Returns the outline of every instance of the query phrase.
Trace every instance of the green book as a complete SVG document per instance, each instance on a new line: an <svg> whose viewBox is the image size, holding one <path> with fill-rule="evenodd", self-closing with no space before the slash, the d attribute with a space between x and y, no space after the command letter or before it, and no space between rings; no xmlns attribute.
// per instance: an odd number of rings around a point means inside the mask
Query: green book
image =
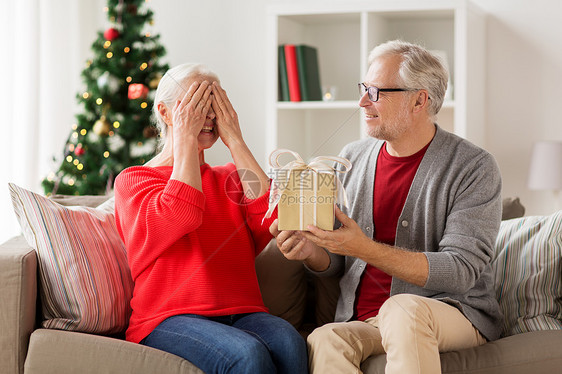
<svg viewBox="0 0 562 374"><path fill-rule="evenodd" d="M279 45L278 50L278 101L290 101L288 81L286 62L285 58L284 45Z"/></svg>
<svg viewBox="0 0 562 374"><path fill-rule="evenodd" d="M322 100L322 95L318 61L316 48L305 45L297 45L296 48L297 61L300 83L301 101L318 101Z"/></svg>

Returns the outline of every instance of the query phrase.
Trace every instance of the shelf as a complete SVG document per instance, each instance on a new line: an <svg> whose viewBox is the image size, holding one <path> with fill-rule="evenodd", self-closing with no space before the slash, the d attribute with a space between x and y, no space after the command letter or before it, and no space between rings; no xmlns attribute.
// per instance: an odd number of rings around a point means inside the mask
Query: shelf
<svg viewBox="0 0 562 374"><path fill-rule="evenodd" d="M267 47L268 51L266 151L267 155L274 149L282 147L294 150L306 158L316 155L336 155L347 143L365 136L365 124L359 105L356 83L363 80L367 72L367 58L373 47L388 40L401 39L422 45L445 58L450 72L450 91L436 119L439 126L484 147L485 71L485 15L469 0L389 0L379 1L357 0L336 3L288 1L268 6L268 24ZM277 49L280 44L305 44L317 48L321 86L325 89L329 87L335 88L335 101L278 102L278 68Z"/></svg>

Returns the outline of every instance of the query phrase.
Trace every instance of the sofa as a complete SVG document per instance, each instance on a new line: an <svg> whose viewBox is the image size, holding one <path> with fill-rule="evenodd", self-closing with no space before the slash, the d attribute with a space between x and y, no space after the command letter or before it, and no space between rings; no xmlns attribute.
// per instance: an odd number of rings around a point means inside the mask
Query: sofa
<svg viewBox="0 0 562 374"><path fill-rule="evenodd" d="M560 372L562 365L562 299L560 249L562 245L562 212L542 217L517 217L518 201L510 201L508 208L504 205L504 218L516 217L502 222L494 260L496 271L496 290L506 317L503 338L474 348L441 353L442 373L549 373ZM24 234L12 238L0 246L0 373L8 374L23 373L59 374L74 373L202 373L197 367L178 356L123 340L123 328L102 333L90 332L85 326L81 332L78 324L67 324L65 329L48 324L48 319L54 319L45 303L52 303L43 296L50 286L41 279L47 276L43 253L31 246L24 235L39 235L23 228ZM288 320L305 336L317 326L332 321L339 291L337 278L317 278L306 271L300 263L286 260L272 241L256 259L256 268L264 301L272 313ZM93 207L100 206L109 197L55 197L47 200L21 188L18 193L11 194L15 203L33 204L41 200L41 209L15 209L20 222L35 215L44 215L48 206L60 213L67 222L74 213L99 214ZM363 373L384 373L385 355L371 357L362 364ZM548 296L538 295L539 306L533 304L533 295L529 296L529 288L532 292L553 291ZM73 231L88 230L83 223L79 223ZM546 247L545 251L536 250L538 246ZM537 238L535 243L529 244L531 238ZM56 224L52 230L62 230Z"/></svg>

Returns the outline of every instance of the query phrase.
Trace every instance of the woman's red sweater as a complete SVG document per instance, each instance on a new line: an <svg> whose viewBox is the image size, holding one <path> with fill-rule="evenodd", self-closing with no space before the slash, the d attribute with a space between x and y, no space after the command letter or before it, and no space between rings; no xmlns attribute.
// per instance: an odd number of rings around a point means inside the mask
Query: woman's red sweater
<svg viewBox="0 0 562 374"><path fill-rule="evenodd" d="M172 167L130 167L117 176L115 187L116 225L128 251L128 260L135 286L131 302L132 314L126 336L128 341L139 342L164 320L170 316L182 314L197 314L207 316L214 316L267 311L263 303L258 284L254 262L255 258L272 238L268 229L275 216L261 223L268 206L269 192L253 201L245 198L236 167L231 163L224 166L211 167L207 164L201 165L202 192L182 182L171 179Z"/></svg>

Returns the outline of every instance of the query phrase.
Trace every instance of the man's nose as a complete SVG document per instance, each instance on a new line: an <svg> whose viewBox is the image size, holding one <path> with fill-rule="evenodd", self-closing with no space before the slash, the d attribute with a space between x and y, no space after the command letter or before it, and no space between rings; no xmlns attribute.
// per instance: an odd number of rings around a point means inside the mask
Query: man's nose
<svg viewBox="0 0 562 374"><path fill-rule="evenodd" d="M365 92L361 97L359 101L359 105L360 107L364 107L368 106L373 103L372 102L369 98L369 96L367 92Z"/></svg>

